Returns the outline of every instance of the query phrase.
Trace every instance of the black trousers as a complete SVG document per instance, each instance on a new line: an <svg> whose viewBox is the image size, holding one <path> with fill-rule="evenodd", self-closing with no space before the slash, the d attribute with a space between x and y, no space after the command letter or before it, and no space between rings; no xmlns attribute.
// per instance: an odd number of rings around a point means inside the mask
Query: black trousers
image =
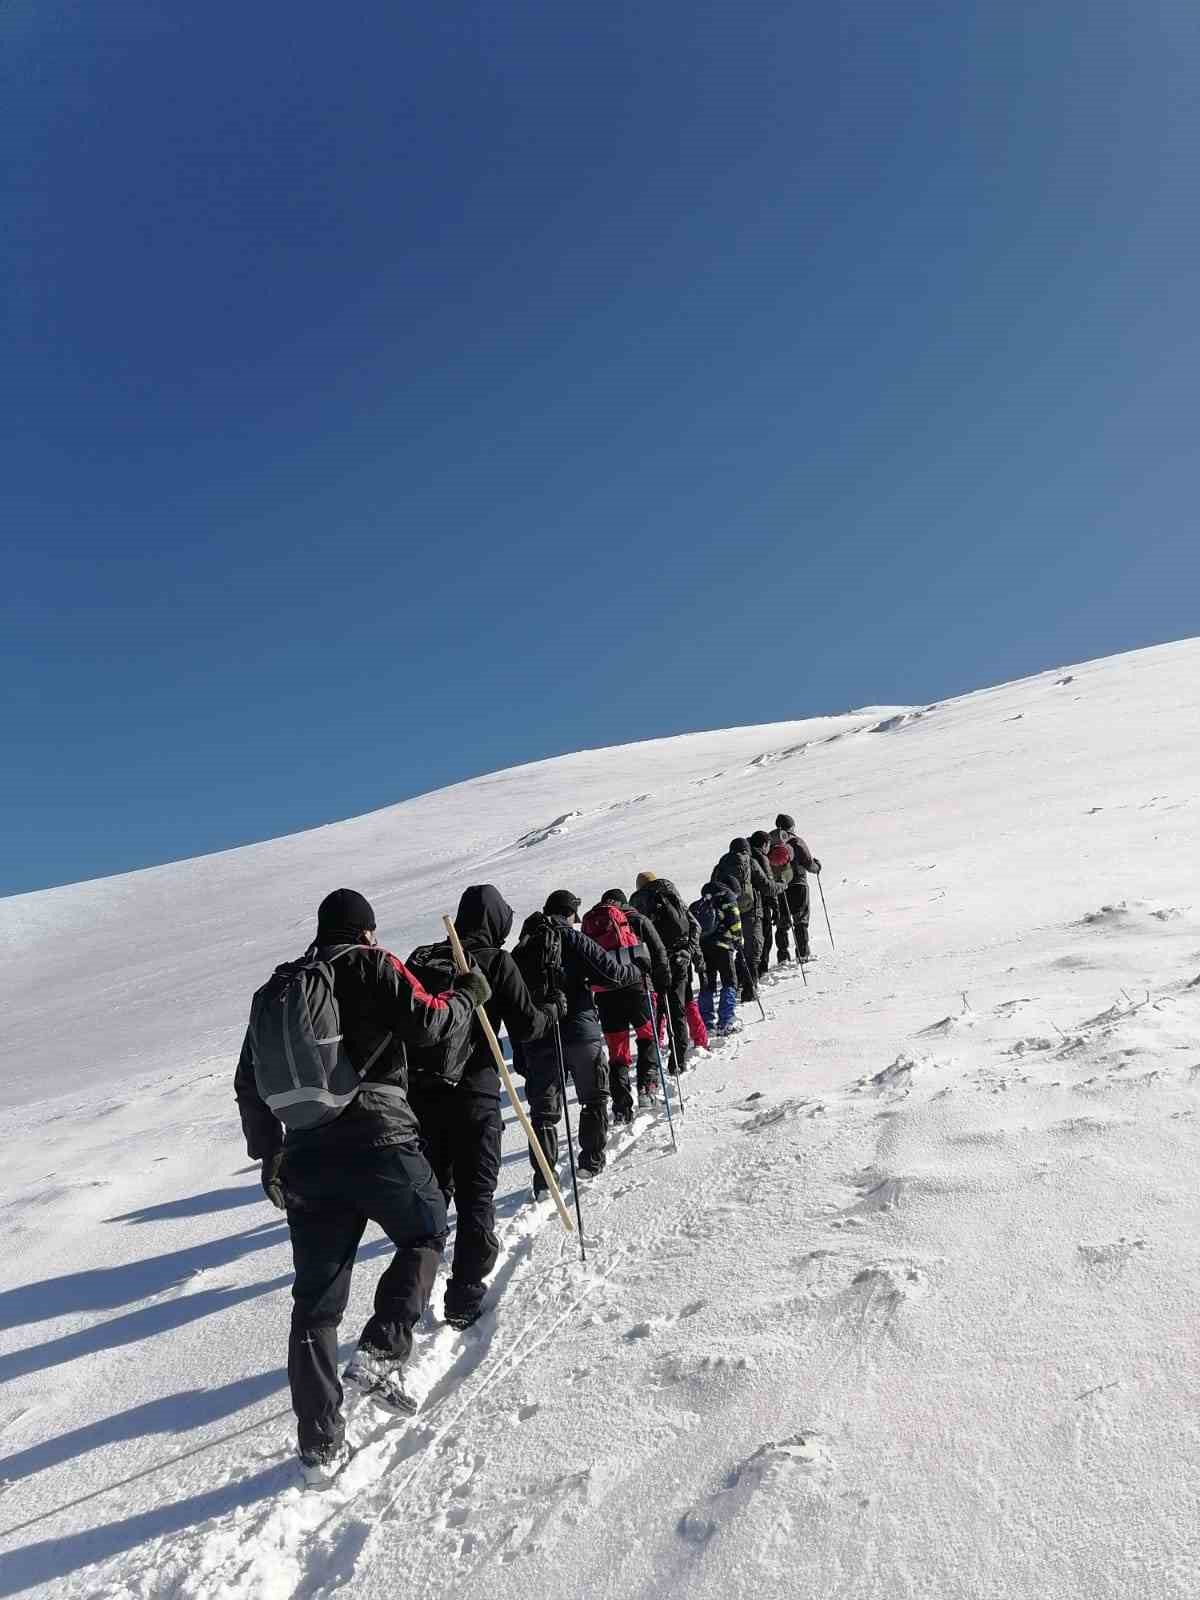
<svg viewBox="0 0 1200 1600"><path fill-rule="evenodd" d="M763 901L763 929L762 942L758 960L757 977L765 976L769 970L773 939L777 928L779 914L776 901Z"/></svg>
<svg viewBox="0 0 1200 1600"><path fill-rule="evenodd" d="M343 1430L341 1407L343 1393L337 1370L337 1330L347 1305L355 1256L368 1220L379 1224L396 1248L375 1289L374 1312L362 1331L362 1342L404 1361L412 1351L412 1329L426 1309L445 1239L445 1205L427 1160L416 1144L341 1152L336 1159L310 1152L286 1158L284 1180L295 1273L287 1371L302 1451L341 1441Z"/></svg>
<svg viewBox="0 0 1200 1600"><path fill-rule="evenodd" d="M791 923L795 935L797 959L807 958L809 952L810 895L807 874L799 870L796 876L787 887L787 900Z"/></svg>
<svg viewBox="0 0 1200 1600"><path fill-rule="evenodd" d="M580 1157L602 1166L609 1127L609 1088L604 1046L600 1035L587 1037L563 1038L564 1064L575 1086L580 1109L578 1135ZM553 1166L558 1156L558 1127L563 1111L558 1062L553 1038L523 1046L529 1118L549 1163ZM543 1180L532 1149L529 1156L536 1186L541 1187Z"/></svg>
<svg viewBox="0 0 1200 1600"><path fill-rule="evenodd" d="M686 1014L690 975L690 963L685 969L679 961L674 961L671 968L671 980L660 1000L660 1004L665 1001L669 1018L669 1043L671 1047L670 1060L663 1063L676 1074L681 1069L689 1047L690 1038Z"/></svg>
<svg viewBox="0 0 1200 1600"><path fill-rule="evenodd" d="M789 929L795 929L797 957L807 957L809 953L809 933L810 899L807 875L801 870L794 879L786 886L777 903L776 947L779 960L786 960L789 956Z"/></svg>
<svg viewBox="0 0 1200 1600"><path fill-rule="evenodd" d="M420 1121L423 1147L447 1207L454 1202L456 1221L451 1278L446 1289L446 1314L466 1313L478 1309L484 1297L483 1281L495 1265L499 1250L495 1229L495 1194L500 1172L503 1121L498 1098L474 1092L465 1085L410 1092L410 1102Z"/></svg>
<svg viewBox="0 0 1200 1600"><path fill-rule="evenodd" d="M763 928L760 911L756 908L743 916L743 951L736 964L740 988L740 998L744 1001L751 1001L754 997L754 985L757 980L761 952L763 945Z"/></svg>

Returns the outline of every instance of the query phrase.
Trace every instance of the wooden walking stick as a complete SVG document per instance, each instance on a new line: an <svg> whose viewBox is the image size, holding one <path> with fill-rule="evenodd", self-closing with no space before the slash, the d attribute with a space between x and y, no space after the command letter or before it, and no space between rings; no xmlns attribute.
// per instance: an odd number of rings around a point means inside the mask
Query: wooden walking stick
<svg viewBox="0 0 1200 1600"><path fill-rule="evenodd" d="M565 1205L553 1171L548 1162L540 1142L515 1089L497 1037L483 1005L475 1007L475 1013L493 1054L498 1071L511 1103L523 1128L566 1230L569 1234L575 1231L575 1225ZM457 970L462 974L469 970L469 963L451 917L447 914L443 917Z"/></svg>

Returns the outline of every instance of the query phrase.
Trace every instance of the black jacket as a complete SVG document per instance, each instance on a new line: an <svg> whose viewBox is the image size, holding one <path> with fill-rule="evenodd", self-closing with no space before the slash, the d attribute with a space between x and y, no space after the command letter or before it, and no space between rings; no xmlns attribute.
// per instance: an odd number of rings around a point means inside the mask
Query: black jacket
<svg viewBox="0 0 1200 1600"><path fill-rule="evenodd" d="M504 1026L514 1046L540 1038L553 1026L557 1009L536 1004L514 959L503 947L515 915L494 885L469 886L460 899L454 924L468 957L487 977L493 991L485 1009L495 1031ZM477 1020L472 1024L470 1053L458 1088L432 1088L431 1093L452 1095L465 1090L499 1099L502 1090L491 1049ZM449 957L448 942L436 947Z"/></svg>
<svg viewBox="0 0 1200 1600"><path fill-rule="evenodd" d="M663 878L656 878L651 883L636 890L630 899L631 906L653 922L667 952L668 958L678 973L685 973L694 955L698 956L700 943L699 926L672 882ZM679 919L688 926L684 935L675 926L675 921L664 908L664 901L669 901L678 908Z"/></svg>
<svg viewBox="0 0 1200 1600"><path fill-rule="evenodd" d="M564 917L552 915L546 918L557 930L561 939L563 971L555 977L567 1001L567 1013L561 1024L561 1035L564 1043L574 1040L600 1040L602 1036L591 984L595 983L616 989L643 986L643 974L636 964L621 961L584 934ZM514 1059L520 1062L522 1056L532 1060L551 1046L535 1042L530 1050L514 1051ZM535 987L541 978L522 969L528 985ZM521 965L521 949L519 945L515 960Z"/></svg>
<svg viewBox="0 0 1200 1600"><path fill-rule="evenodd" d="M773 907L778 897L778 887L773 876L766 851L761 849L756 849L752 844L751 849L752 873L752 882L764 906L768 908Z"/></svg>
<svg viewBox="0 0 1200 1600"><path fill-rule="evenodd" d="M354 1063L366 1062L390 1033L392 1038L372 1066L353 1102L333 1121L313 1129L285 1131L259 1095L255 1081L252 1045L248 1031L235 1074L235 1091L250 1158L269 1158L285 1144L289 1151L327 1152L340 1158L348 1150L404 1144L417 1138L417 1121L407 1099L407 1062L405 1045L432 1045L473 1011L468 995L448 991L431 997L397 957L376 946L357 946L332 964L334 987L346 1050ZM346 946L321 946L323 954Z"/></svg>
<svg viewBox="0 0 1200 1600"><path fill-rule="evenodd" d="M652 919L630 903L621 908L638 940L645 948L649 956L651 981L654 988L659 994L664 993L670 982L670 963L664 943Z"/></svg>

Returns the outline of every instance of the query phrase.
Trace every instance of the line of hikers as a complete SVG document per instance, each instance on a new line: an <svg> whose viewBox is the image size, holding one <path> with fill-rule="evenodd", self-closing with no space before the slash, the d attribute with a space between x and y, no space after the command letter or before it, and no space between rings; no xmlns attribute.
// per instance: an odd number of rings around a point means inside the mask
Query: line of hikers
<svg viewBox="0 0 1200 1600"><path fill-rule="evenodd" d="M355 1253L369 1220L379 1224L396 1249L376 1288L375 1305L343 1378L398 1413L416 1411L402 1378L416 1324L426 1310L446 1240L448 1205L456 1208L455 1247L443 1314L458 1329L477 1321L499 1250L494 1209L503 1131L500 1078L475 1008L509 1035L514 1068L524 1076L530 1122L551 1166L556 1162L566 1076L573 1081L579 1106L579 1169L592 1176L604 1168L611 1119L624 1124L657 1103L659 1074L686 1072L691 1051L734 1027L738 999L754 999L774 946L778 961L808 957L809 876L821 867L784 813L773 829L733 840L696 901L686 906L671 880L641 871L632 897L612 888L581 919L579 896L559 888L524 922L514 952L505 950L515 914L493 885L471 886L461 897L454 923L471 967L459 973L447 941L419 947L403 962L377 945L375 911L357 890L336 889L319 906L316 937L303 958L282 965L255 995L234 1083L249 1156L261 1160L263 1191L287 1216L295 1270L288 1368L301 1462L318 1482L346 1459L336 1332L347 1305ZM534 1199L547 1190L531 1150Z"/></svg>

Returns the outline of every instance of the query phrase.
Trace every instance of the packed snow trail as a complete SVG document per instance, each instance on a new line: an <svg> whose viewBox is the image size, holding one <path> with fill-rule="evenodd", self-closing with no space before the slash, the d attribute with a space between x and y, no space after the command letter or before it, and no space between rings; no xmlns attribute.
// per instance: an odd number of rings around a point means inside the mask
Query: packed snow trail
<svg viewBox="0 0 1200 1600"><path fill-rule="evenodd" d="M838 1599L1191 1600L1200 1589L1197 1541L1200 1080L1200 645L1190 643L1060 670L897 717L904 708L594 752L499 775L301 839L0 904L0 936L10 949L0 1241L0 1595L129 1600L184 1594L495 1600L826 1595ZM583 1193L598 1247L583 1277L556 1222L519 1239L528 1166L522 1140L507 1132L500 1210L510 1247L493 1322L462 1335L424 1329L429 1391L413 1424L386 1424L328 1494L297 1495L284 1373L290 1268L285 1232L241 1154L230 1077L250 992L278 958L302 946L320 893L347 880L376 893L384 942L401 949L430 936L465 882L495 880L521 909L563 883L594 894L648 866L697 887L731 835L786 808L822 859L837 954L815 921L808 990L793 972L763 985L765 1009L696 1071L677 1157L659 1123ZM363 1249L344 1333L362 1324L384 1245ZM230 897L255 909L248 929L229 928ZM563 831L516 848L552 818Z"/></svg>

